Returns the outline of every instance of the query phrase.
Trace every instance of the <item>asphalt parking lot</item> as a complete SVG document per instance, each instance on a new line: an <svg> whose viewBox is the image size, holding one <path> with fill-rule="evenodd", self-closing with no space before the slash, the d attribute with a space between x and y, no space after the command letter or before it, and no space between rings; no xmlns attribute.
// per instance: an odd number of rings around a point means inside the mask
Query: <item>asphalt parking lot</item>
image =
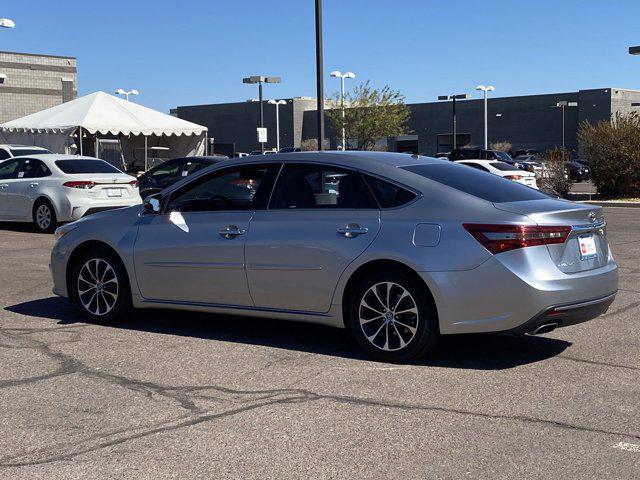
<svg viewBox="0 0 640 480"><path fill-rule="evenodd" d="M53 297L47 264L53 236L37 235L21 225L0 225L0 422L0 479L163 478L444 478L589 478L638 479L640 472L640 216L637 209L611 208L606 210L610 243L620 267L620 293L607 314L586 324L562 329L542 337L462 336L445 338L435 356L413 365L382 364L363 359L344 331L295 323L155 311L140 312L125 324L110 326L85 323L65 300Z"/></svg>

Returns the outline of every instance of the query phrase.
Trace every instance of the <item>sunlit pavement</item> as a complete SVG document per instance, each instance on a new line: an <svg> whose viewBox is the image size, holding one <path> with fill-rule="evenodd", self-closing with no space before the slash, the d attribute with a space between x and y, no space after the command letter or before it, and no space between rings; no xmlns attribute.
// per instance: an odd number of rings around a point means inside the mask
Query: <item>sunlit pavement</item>
<svg viewBox="0 0 640 480"><path fill-rule="evenodd" d="M620 269L620 293L608 313L601 318L540 337L465 336L445 338L435 356L413 365L391 365L364 360L342 330L293 323L157 311L140 312L118 327L86 324L65 300L52 297L47 263L53 237L33 234L27 227L7 226L0 230L0 366L0 477L10 479L169 478L429 478L554 478L633 479L640 473L640 220L636 209L607 208L609 238Z"/></svg>

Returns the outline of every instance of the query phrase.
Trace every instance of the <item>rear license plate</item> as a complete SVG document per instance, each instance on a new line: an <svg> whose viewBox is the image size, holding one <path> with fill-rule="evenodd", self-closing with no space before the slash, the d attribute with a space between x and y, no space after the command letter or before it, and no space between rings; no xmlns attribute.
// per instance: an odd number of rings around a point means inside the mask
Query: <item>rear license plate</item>
<svg viewBox="0 0 640 480"><path fill-rule="evenodd" d="M580 250L580 258L583 260L593 258L597 256L597 253L595 241L595 237L593 235L584 236L578 237L578 241Z"/></svg>
<svg viewBox="0 0 640 480"><path fill-rule="evenodd" d="M108 188L107 191L107 196L110 197L122 197L122 189L118 188Z"/></svg>

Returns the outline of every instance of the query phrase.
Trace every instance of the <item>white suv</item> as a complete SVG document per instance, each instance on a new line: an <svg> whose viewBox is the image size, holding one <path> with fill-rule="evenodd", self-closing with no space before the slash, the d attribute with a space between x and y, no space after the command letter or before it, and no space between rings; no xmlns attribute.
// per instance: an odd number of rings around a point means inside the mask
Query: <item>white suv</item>
<svg viewBox="0 0 640 480"><path fill-rule="evenodd" d="M9 158L20 156L31 155L48 154L52 152L44 148L35 146L20 145L8 144L0 144L0 162Z"/></svg>
<svg viewBox="0 0 640 480"><path fill-rule="evenodd" d="M52 154L13 157L0 163L0 221L33 222L36 231L44 233L52 232L59 222L73 221L89 214L104 210L141 204L137 179L122 172L103 160L97 158Z"/></svg>

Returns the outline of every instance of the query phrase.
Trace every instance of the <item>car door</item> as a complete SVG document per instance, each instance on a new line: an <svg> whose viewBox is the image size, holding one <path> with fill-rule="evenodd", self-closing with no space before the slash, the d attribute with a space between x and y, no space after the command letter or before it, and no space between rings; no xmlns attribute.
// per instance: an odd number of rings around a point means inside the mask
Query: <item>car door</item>
<svg viewBox="0 0 640 480"><path fill-rule="evenodd" d="M325 312L329 310L337 282L346 267L368 247L377 235L380 223L380 211L360 173L354 170L309 163L285 163L277 181L268 210L256 211L252 219L246 243L247 276L252 297L257 307L294 311Z"/></svg>
<svg viewBox="0 0 640 480"><path fill-rule="evenodd" d="M254 211L265 208L279 165L275 163L265 164L261 163L231 167L211 172L196 178L162 200L163 207L160 214L146 214L141 217L134 253L134 259L137 281L143 297L152 300L196 304L209 304L246 307L253 305L248 289L245 270L244 249L250 219Z"/></svg>
<svg viewBox="0 0 640 480"><path fill-rule="evenodd" d="M30 218L33 204L43 187L47 177L51 175L51 171L42 161L37 159L23 158L18 173L18 181L14 182L9 188L12 198L15 216L22 218Z"/></svg>
<svg viewBox="0 0 640 480"><path fill-rule="evenodd" d="M21 162L21 159L11 159L0 163L0 218L11 220L16 219L15 208L15 201L14 196L15 182L19 181L18 175Z"/></svg>

